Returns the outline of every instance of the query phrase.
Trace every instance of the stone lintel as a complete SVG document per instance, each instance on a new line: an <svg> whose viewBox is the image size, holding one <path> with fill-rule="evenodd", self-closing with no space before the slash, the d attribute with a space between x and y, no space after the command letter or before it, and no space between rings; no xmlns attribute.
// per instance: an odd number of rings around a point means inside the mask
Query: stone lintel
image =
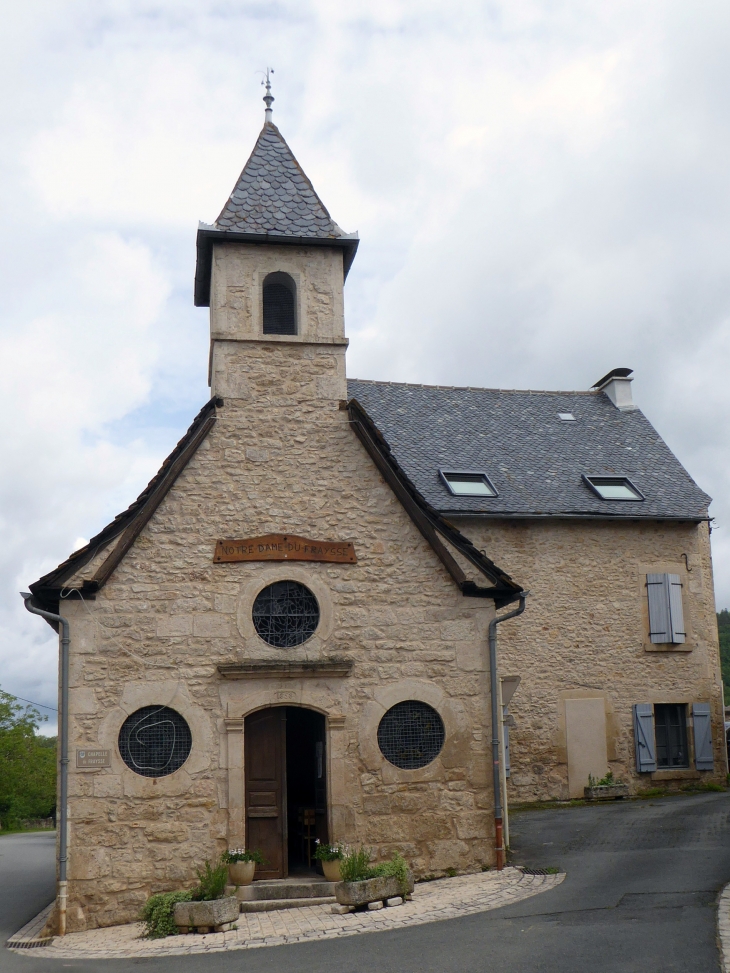
<svg viewBox="0 0 730 973"><path fill-rule="evenodd" d="M345 677L350 675L353 665L352 660L342 659L332 659L328 660L294 662L271 660L253 660L242 663L217 666L218 671L223 678L229 679L282 678L333 677Z"/></svg>

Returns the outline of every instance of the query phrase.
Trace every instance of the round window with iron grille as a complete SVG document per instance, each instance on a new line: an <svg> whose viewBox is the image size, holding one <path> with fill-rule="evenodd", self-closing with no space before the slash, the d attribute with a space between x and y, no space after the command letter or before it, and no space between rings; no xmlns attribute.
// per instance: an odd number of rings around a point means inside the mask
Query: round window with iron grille
<svg viewBox="0 0 730 973"><path fill-rule="evenodd" d="M178 770L186 761L191 751L192 739L188 724L180 714L167 706L147 706L136 711L126 719L119 733L119 751L126 765L137 774L145 777L156 778L166 776Z"/></svg>
<svg viewBox="0 0 730 973"><path fill-rule="evenodd" d="M401 769L418 769L424 767L436 758L441 751L445 738L444 724L438 712L426 703L415 700L408 700L399 703L389 709L381 719L377 734L379 747L384 757L391 763Z"/></svg>
<svg viewBox="0 0 730 973"><path fill-rule="evenodd" d="M317 600L312 592L302 584L292 581L279 581L267 586L258 594L253 607L253 622L259 636L270 645L283 648L300 645L313 635L319 623L320 612Z"/></svg>

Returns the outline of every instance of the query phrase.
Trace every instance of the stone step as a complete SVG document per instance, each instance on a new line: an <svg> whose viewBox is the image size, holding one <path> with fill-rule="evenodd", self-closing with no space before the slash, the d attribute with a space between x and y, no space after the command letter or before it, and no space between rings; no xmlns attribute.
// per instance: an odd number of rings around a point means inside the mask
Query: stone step
<svg viewBox="0 0 730 973"><path fill-rule="evenodd" d="M246 886L239 886L235 893L240 901L258 901L285 900L329 897L334 896L335 884L321 880L281 879L256 881Z"/></svg>
<svg viewBox="0 0 730 973"><path fill-rule="evenodd" d="M264 912L306 907L318 905L330 905L336 902L335 896L310 896L301 898L258 900L240 901L240 912L245 913Z"/></svg>

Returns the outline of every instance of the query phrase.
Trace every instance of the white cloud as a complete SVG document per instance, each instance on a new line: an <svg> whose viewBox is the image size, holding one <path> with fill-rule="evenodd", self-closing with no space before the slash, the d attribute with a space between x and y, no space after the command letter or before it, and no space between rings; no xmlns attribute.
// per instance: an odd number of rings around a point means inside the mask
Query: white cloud
<svg viewBox="0 0 730 973"><path fill-rule="evenodd" d="M275 119L336 220L347 230L360 229L362 244L347 285L350 375L452 384L584 388L616 364L636 369L635 398L701 485L714 495L719 529L713 536L719 602L730 606L730 435L723 420L730 407L729 191L727 183L730 11L720 2L585 3L578 0L447 3L443 0L333 1L222 4L208 0L116 0L110 3L32 1L8 11L0 46L0 118L8 150L0 164L0 201L5 215L0 249L0 405L6 420L0 433L0 685L41 702L54 701L53 638L23 610L16 591L69 553L79 535L89 536L133 498L206 398L207 321L191 300L196 222L215 218L248 155L263 119L257 70L274 63Z"/></svg>

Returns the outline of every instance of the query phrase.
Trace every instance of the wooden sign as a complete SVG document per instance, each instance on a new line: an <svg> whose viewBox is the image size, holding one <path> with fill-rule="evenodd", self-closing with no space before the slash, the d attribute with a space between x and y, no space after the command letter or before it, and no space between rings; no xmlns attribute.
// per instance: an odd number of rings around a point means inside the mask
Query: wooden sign
<svg viewBox="0 0 730 973"><path fill-rule="evenodd" d="M293 535L269 534L263 536L240 540L217 540L214 558L216 563L250 561L312 561L338 563L357 563L354 546L351 542L316 541Z"/></svg>
<svg viewBox="0 0 730 973"><path fill-rule="evenodd" d="M76 767L82 769L111 767L111 757L110 750L106 749L87 749L76 751Z"/></svg>

